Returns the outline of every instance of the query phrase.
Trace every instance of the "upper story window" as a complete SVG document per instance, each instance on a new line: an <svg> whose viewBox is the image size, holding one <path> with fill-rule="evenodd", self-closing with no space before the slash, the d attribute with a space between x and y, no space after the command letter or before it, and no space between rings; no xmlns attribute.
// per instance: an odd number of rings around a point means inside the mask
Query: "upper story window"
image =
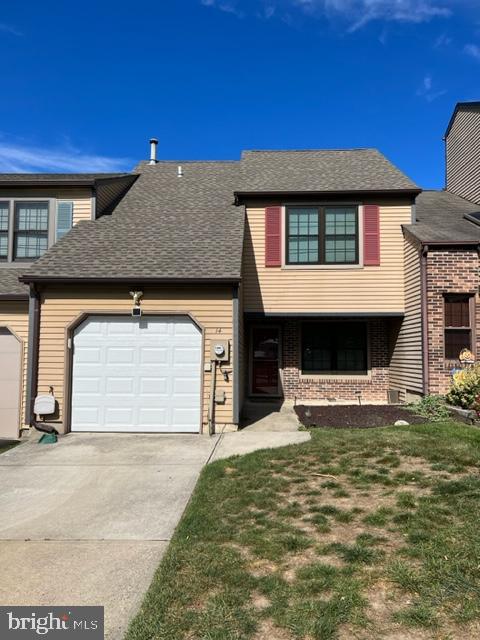
<svg viewBox="0 0 480 640"><path fill-rule="evenodd" d="M358 209L354 206L312 206L304 207L287 207L286 224L286 263L292 265L310 265L359 264L358 220Z"/></svg>
<svg viewBox="0 0 480 640"><path fill-rule="evenodd" d="M8 260L9 238L9 202L0 202L0 260Z"/></svg>
<svg viewBox="0 0 480 640"><path fill-rule="evenodd" d="M55 199L41 200L28 200L20 199L0 200L0 262L22 262L33 261L41 257L50 246L68 232L73 222L73 201L57 201L55 205Z"/></svg>
<svg viewBox="0 0 480 640"><path fill-rule="evenodd" d="M13 252L13 260L34 260L40 257L48 249L49 210L48 203L42 202L15 202L14 219Z"/></svg>

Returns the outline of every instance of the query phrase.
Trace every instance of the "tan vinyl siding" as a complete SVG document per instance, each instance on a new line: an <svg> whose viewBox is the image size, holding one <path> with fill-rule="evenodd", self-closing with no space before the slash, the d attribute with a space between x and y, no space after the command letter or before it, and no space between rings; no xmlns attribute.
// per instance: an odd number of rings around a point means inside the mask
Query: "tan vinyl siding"
<svg viewBox="0 0 480 640"><path fill-rule="evenodd" d="M20 421L19 428L24 426L27 366L28 334L28 302L0 301L0 327L6 327L16 335L22 342L23 355L22 398L20 406Z"/></svg>
<svg viewBox="0 0 480 640"><path fill-rule="evenodd" d="M74 225L84 220L90 220L92 216L92 197L90 188L83 190L66 190L57 192L57 199L62 200L73 201L73 223Z"/></svg>
<svg viewBox="0 0 480 640"><path fill-rule="evenodd" d="M131 314L132 303L128 286L114 286L107 287L79 287L49 286L44 293L41 314L38 393L47 393L50 385L53 385L60 411L58 421L62 423L64 415L67 328L83 313L113 312L125 314ZM186 287L177 287L143 287L142 308L144 313L153 312L172 314L189 313L204 329L205 363L210 361L210 344L215 338L233 340L233 315L232 288L224 286L208 286ZM232 424L232 376L227 383L219 371L217 377L217 389L225 391L226 401L224 405L216 405L216 421L219 429L222 424ZM203 382L203 419L206 424L210 386L210 373L205 372ZM232 370L232 362L226 364L225 369Z"/></svg>
<svg viewBox="0 0 480 640"><path fill-rule="evenodd" d="M411 203L376 202L370 199L369 204L380 204L381 267L348 268L265 268L265 229L264 225L265 207L247 207L247 224L245 240L245 254L243 274L245 312L404 312L404 266L402 225L411 223Z"/></svg>
<svg viewBox="0 0 480 640"><path fill-rule="evenodd" d="M76 224L81 221L91 219L92 211L92 190L88 187L83 187L41 188L43 187L33 188L29 187L16 189L6 188L0 189L0 198L25 198L38 199L51 198L61 200L73 201L73 223Z"/></svg>
<svg viewBox="0 0 480 640"><path fill-rule="evenodd" d="M405 248L405 316L398 331L393 333L392 355L390 365L390 388L399 390L403 401L407 391L418 393L423 393L422 338L421 297L420 251L418 247L406 239L404 244Z"/></svg>
<svg viewBox="0 0 480 640"><path fill-rule="evenodd" d="M480 203L480 167L479 163L480 153L480 108L463 107L457 114L446 140L447 178L447 190L476 203Z"/></svg>

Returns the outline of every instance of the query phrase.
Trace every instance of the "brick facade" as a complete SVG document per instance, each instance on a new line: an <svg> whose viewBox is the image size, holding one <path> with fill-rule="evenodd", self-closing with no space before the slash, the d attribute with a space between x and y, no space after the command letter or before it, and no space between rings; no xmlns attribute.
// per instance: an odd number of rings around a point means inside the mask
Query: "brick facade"
<svg viewBox="0 0 480 640"><path fill-rule="evenodd" d="M312 400L326 400L335 398L336 401L358 402L357 392L361 392L361 399L366 402L386 403L388 398L389 372L388 326L385 320L378 319L369 321L368 328L371 376L367 379L360 376L356 380L354 377L323 380L315 376L307 377L301 374L300 349L300 334L301 322L294 320L285 322L283 326L282 375L283 391L285 399Z"/></svg>
<svg viewBox="0 0 480 640"><path fill-rule="evenodd" d="M444 293L470 293L475 294L475 298L476 338L476 354L480 355L480 303L478 293L478 288L480 283L479 272L480 263L478 254L476 249L450 249L431 249L427 255L428 342L429 362L429 393L436 394L445 394L449 387L451 380L451 370L454 363L445 360L444 353Z"/></svg>

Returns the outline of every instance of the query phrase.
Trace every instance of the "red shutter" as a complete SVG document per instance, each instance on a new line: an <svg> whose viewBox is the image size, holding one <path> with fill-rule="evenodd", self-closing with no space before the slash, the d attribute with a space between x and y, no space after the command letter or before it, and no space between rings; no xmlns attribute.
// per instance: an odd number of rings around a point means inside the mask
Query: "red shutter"
<svg viewBox="0 0 480 640"><path fill-rule="evenodd" d="M365 266L380 266L380 232L379 209L378 205L364 205L363 210L364 259L363 261Z"/></svg>
<svg viewBox="0 0 480 640"><path fill-rule="evenodd" d="M281 266L281 207L276 206L274 207L266 207L265 212L265 267L277 267Z"/></svg>

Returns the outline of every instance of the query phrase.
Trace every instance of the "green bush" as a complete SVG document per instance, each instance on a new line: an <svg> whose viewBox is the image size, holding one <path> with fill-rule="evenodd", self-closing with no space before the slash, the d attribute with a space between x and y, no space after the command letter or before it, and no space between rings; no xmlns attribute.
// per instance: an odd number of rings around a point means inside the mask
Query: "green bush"
<svg viewBox="0 0 480 640"><path fill-rule="evenodd" d="M454 374L452 385L446 397L448 403L465 409L471 409L474 405L476 400L480 393L480 362L461 370Z"/></svg>
<svg viewBox="0 0 480 640"><path fill-rule="evenodd" d="M426 418L430 421L442 421L447 419L450 417L450 413L446 405L445 398L439 395L429 395L423 397L417 404L410 405L410 409L416 414Z"/></svg>

